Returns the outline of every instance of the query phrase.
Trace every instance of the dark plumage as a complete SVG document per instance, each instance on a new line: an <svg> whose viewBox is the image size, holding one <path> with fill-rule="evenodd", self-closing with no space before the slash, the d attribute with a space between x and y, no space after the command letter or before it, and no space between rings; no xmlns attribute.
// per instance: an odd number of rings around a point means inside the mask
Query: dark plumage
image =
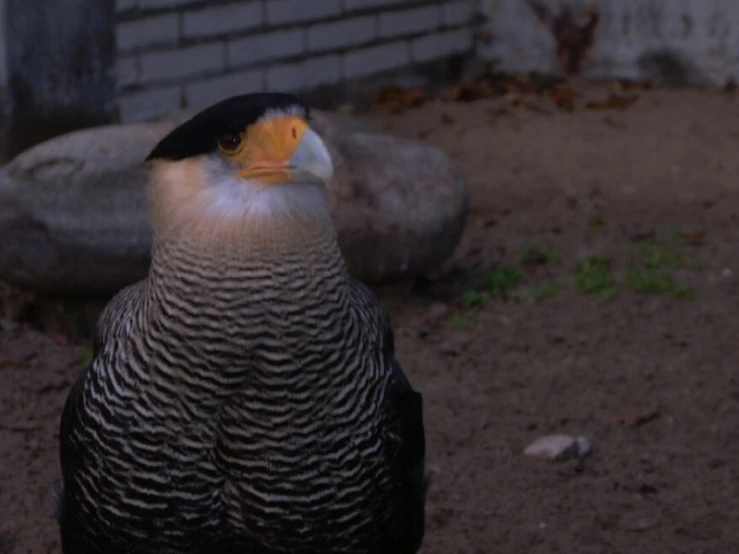
<svg viewBox="0 0 739 554"><path fill-rule="evenodd" d="M181 160L210 152L215 149L217 138L224 134L242 131L245 127L254 123L269 110L283 111L294 109L306 120L310 119L309 107L301 100L294 95L282 93L258 93L228 98L202 111L175 129L160 141L148 156L146 161L156 159Z"/></svg>
<svg viewBox="0 0 739 554"><path fill-rule="evenodd" d="M307 108L290 95L249 95L233 98L206 110L165 137L148 158L151 165L150 204L155 237L149 278L120 292L106 308L99 321L93 361L71 389L61 418L60 449L63 480L58 512L64 554L339 554L415 554L424 535L425 445L421 395L413 389L395 359L391 320L371 291L347 275L331 221L324 180L330 180L330 159L320 139L306 126Z"/></svg>

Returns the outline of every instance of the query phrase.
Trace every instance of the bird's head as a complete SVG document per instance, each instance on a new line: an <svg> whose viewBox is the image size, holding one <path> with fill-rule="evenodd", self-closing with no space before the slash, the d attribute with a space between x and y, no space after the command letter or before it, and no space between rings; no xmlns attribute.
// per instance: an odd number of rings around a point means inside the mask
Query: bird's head
<svg viewBox="0 0 739 554"><path fill-rule="evenodd" d="M232 97L207 108L173 130L158 143L146 159L151 170L150 187L150 201L154 224L165 222L177 227L205 225L210 222L277 220L328 215L328 202L325 190L333 175L333 166L327 147L317 133L309 127L309 108L295 95L280 93L258 93Z"/></svg>

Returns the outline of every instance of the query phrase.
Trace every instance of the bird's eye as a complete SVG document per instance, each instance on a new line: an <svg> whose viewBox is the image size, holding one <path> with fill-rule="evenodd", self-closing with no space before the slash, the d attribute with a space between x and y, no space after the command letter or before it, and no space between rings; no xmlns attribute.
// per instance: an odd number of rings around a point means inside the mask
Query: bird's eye
<svg viewBox="0 0 739 554"><path fill-rule="evenodd" d="M230 132L219 137L218 141L218 145L219 149L225 153L231 154L237 151L242 142L242 135L238 133Z"/></svg>

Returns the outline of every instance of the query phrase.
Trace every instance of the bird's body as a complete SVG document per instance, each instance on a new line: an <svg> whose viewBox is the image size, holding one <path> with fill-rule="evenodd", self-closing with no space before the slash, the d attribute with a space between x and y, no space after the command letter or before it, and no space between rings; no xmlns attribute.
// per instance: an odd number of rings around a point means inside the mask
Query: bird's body
<svg viewBox="0 0 739 554"><path fill-rule="evenodd" d="M392 332L387 314L371 292L346 274L321 183L281 183L250 191L239 191L236 180L215 193L200 186L215 170L208 160L164 162L153 168L150 198L155 238L149 278L119 293L100 318L94 361L76 383L65 406L60 433L64 488L60 496L59 516L64 554L256 554L301 553L412 554L418 550L423 533L424 441L420 395L412 389L394 358Z"/></svg>

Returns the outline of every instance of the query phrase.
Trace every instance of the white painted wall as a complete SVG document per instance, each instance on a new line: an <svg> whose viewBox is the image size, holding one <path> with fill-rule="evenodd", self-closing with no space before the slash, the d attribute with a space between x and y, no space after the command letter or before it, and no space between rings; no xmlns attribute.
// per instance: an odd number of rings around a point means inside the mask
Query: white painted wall
<svg viewBox="0 0 739 554"><path fill-rule="evenodd" d="M641 78L653 75L657 66L674 76L681 68L688 84L712 83L721 84L731 77L739 78L739 0L597 0L603 18L596 33L594 52L584 74L593 77ZM482 0L484 14L490 18L486 26L491 35L490 44L480 46L479 53L484 59L500 61L500 68L509 71L558 71L553 39L549 31L536 17L524 0ZM587 0L539 0L556 9L564 1L582 10Z"/></svg>

